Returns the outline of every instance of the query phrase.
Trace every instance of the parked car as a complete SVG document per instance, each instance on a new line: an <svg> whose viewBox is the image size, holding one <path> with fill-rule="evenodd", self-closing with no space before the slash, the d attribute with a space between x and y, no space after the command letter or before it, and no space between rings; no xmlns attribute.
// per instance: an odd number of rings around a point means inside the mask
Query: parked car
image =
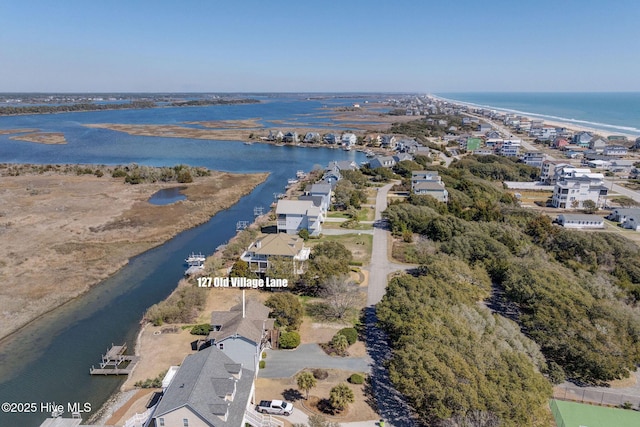
<svg viewBox="0 0 640 427"><path fill-rule="evenodd" d="M262 400L256 407L256 412L264 413L289 416L293 411L293 405L288 402L280 400Z"/></svg>

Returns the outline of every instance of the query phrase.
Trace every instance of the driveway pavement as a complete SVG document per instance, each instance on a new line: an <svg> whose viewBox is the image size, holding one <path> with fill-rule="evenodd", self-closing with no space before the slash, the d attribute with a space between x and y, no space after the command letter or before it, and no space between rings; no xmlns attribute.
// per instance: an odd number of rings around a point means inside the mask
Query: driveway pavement
<svg viewBox="0 0 640 427"><path fill-rule="evenodd" d="M302 369L309 368L338 369L369 373L372 361L369 357L354 358L356 357L333 357L328 355L320 348L318 344L304 344L293 350L267 350L266 368L259 370L258 376L262 378L290 378Z"/></svg>

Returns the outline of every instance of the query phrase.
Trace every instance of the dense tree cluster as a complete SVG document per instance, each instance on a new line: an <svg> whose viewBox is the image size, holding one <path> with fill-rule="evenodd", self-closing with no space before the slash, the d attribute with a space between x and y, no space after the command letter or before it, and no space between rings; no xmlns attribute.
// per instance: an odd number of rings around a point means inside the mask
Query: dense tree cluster
<svg viewBox="0 0 640 427"><path fill-rule="evenodd" d="M77 103L73 104L53 105L8 106L0 107L0 116L7 115L34 114L43 114L88 111L127 109L136 109L153 108L157 106L155 102L151 101L144 101L134 101L130 103L111 104Z"/></svg>
<svg viewBox="0 0 640 427"><path fill-rule="evenodd" d="M466 419L470 417L496 417L506 426L515 421L529 425L550 391L538 371L555 383L567 377L590 383L599 383L626 376L640 361L640 261L638 246L615 234L582 232L563 229L543 215L518 207L516 200L488 180L499 176L487 172L482 165L513 165L468 158L465 167L438 170L450 193L450 202L445 205L428 196L411 196L406 203L393 204L384 212L394 233L420 233L419 243L411 246L411 257L421 265L418 277L403 276L392 281L378 311L380 320L393 339L394 353L390 368L393 381L425 419ZM500 176L524 176L509 169ZM492 314L483 307L486 301L498 313ZM545 357L540 356L532 342L536 342Z"/></svg>
<svg viewBox="0 0 640 427"><path fill-rule="evenodd" d="M210 176L211 172L207 169L202 167L193 167L185 165L177 165L173 167L152 167L134 164L124 166L120 166L115 168L112 173L112 177L124 177L126 183L133 184L161 182L168 182L189 183L193 182L194 177Z"/></svg>

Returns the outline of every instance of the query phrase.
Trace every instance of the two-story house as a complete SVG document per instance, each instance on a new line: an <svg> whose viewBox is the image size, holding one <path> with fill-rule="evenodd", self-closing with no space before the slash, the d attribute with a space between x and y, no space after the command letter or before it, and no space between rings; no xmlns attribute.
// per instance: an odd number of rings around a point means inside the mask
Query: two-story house
<svg viewBox="0 0 640 427"><path fill-rule="evenodd" d="M304 240L297 236L292 236L279 233L264 235L251 244L241 256L240 259L248 263L249 270L260 275L266 273L270 266L270 259L276 257L289 260L292 266L292 272L295 274L302 274L309 258L310 249L304 245Z"/></svg>
<svg viewBox="0 0 640 427"><path fill-rule="evenodd" d="M308 231L309 235L316 236L320 234L322 230L322 224L324 220L323 209L314 205L313 201L307 200L279 200L276 207L277 225L277 231L289 234L297 234L303 229ZM330 186L329 184L324 184Z"/></svg>

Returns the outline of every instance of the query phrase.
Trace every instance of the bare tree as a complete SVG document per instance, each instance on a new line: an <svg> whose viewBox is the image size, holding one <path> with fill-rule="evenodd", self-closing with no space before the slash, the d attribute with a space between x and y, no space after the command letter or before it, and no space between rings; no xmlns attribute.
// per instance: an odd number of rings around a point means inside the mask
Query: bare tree
<svg viewBox="0 0 640 427"><path fill-rule="evenodd" d="M346 276L330 276L323 285L322 295L325 299L328 311L328 315L341 319L345 317L352 309L356 307L361 297L357 285Z"/></svg>

